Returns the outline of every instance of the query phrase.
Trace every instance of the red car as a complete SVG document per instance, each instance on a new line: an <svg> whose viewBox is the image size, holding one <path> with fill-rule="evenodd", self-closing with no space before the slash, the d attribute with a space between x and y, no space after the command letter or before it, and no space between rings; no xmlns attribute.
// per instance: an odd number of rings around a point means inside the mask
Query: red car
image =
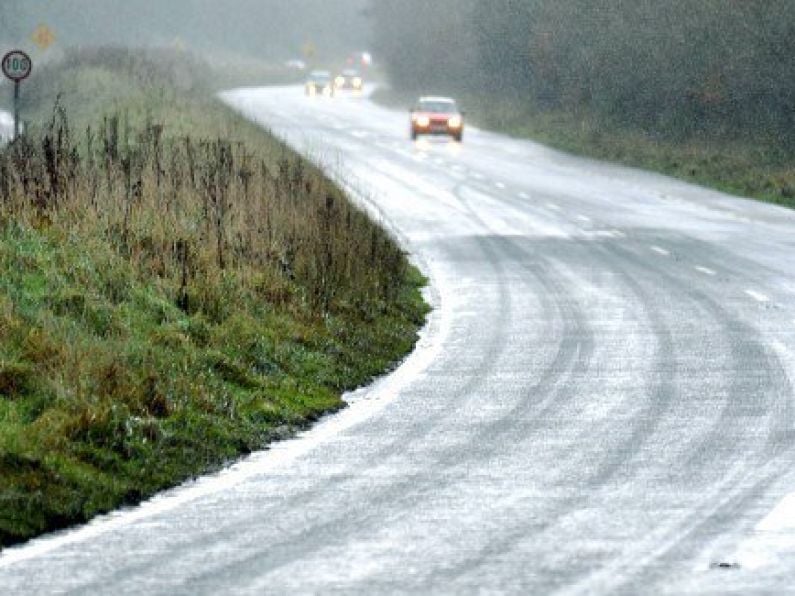
<svg viewBox="0 0 795 596"><path fill-rule="evenodd" d="M441 135L450 135L456 142L461 142L463 138L464 123L463 118L464 114L458 108L454 99L442 97L421 97L411 112L411 139L415 141L420 134Z"/></svg>

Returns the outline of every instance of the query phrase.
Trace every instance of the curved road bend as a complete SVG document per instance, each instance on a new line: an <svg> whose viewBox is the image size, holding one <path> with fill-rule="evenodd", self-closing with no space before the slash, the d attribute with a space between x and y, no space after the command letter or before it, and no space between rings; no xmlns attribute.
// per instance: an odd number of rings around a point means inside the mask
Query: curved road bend
<svg viewBox="0 0 795 596"><path fill-rule="evenodd" d="M795 583L795 430L793 415L795 354L795 212L730 197L653 174L564 155L538 145L470 129L462 146L440 140L407 141L407 115L379 108L365 99L308 100L295 88L237 90L224 95L226 101L322 163L392 227L432 279L436 309L421 348L398 373L353 396L353 407L297 440L255 456L223 474L168 493L137 509L115 514L79 530L40 540L0 555L0 585L5 593L138 594L270 593L332 591L356 593L502 591L516 593L786 593Z"/></svg>

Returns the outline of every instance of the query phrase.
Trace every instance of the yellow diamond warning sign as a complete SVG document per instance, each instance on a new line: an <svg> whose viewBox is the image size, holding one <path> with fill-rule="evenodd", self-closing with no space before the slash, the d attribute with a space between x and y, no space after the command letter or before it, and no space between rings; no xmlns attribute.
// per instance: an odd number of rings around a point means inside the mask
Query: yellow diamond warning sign
<svg viewBox="0 0 795 596"><path fill-rule="evenodd" d="M51 29L45 25L39 25L33 33L31 37L32 41L42 50L45 50L51 46L55 41L55 35Z"/></svg>

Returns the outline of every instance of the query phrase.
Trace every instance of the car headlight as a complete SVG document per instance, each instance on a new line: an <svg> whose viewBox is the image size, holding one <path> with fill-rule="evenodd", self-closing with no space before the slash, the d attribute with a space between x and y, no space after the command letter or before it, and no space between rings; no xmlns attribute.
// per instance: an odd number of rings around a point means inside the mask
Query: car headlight
<svg viewBox="0 0 795 596"><path fill-rule="evenodd" d="M335 79L335 83L337 87L341 87L344 86L345 82L345 78L341 76L340 76Z"/></svg>
<svg viewBox="0 0 795 596"><path fill-rule="evenodd" d="M461 128L463 124L463 119L459 116L452 116L448 121L448 126L451 128Z"/></svg>
<svg viewBox="0 0 795 596"><path fill-rule="evenodd" d="M421 115L415 117L415 122L417 126L422 127L426 127L430 125L430 118L427 116Z"/></svg>
<svg viewBox="0 0 795 596"><path fill-rule="evenodd" d="M363 83L362 79L357 77L353 79L353 86L356 88L361 88Z"/></svg>

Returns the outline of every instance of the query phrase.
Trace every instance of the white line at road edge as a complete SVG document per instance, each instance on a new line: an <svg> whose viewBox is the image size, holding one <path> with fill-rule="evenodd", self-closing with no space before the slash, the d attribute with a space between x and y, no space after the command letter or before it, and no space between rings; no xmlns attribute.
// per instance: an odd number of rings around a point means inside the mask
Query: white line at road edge
<svg viewBox="0 0 795 596"><path fill-rule="evenodd" d="M96 518L84 526L40 537L20 546L9 548L0 553L0 569L7 568L19 563L45 555L60 548L90 540L117 529L130 526L150 517L174 510L200 498L233 488L254 477L266 475L291 464L342 432L371 418L399 396L401 391L430 365L436 358L450 327L450 318L440 308L434 308L413 352L397 370L369 386L343 395L350 406L336 414L326 417L309 430L301 433L292 439L272 444L268 450L254 453L220 472L200 478L154 496L137 507L123 509Z"/></svg>
<svg viewBox="0 0 795 596"><path fill-rule="evenodd" d="M272 444L268 450L254 453L220 472L188 482L179 487L160 493L136 507L124 509L98 517L84 526L43 536L20 546L8 548L0 553L0 569L44 555L63 547L89 540L113 530L133 525L144 519L173 510L202 497L230 489L254 477L265 475L291 464L344 431L369 419L397 398L401 392L435 361L450 330L452 315L443 306L443 301L431 270L423 260L412 254L412 260L431 281L424 294L432 309L415 349L397 369L369 386L345 394L343 398L349 403L349 407L336 414L325 417L313 427L292 439ZM326 172L347 190L350 196L397 236L406 251L410 248L405 238L385 219L376 205L363 194L344 182L340 173Z"/></svg>
<svg viewBox="0 0 795 596"><path fill-rule="evenodd" d="M758 302L765 303L769 302L769 298L763 294L750 289L745 290L746 294Z"/></svg>

